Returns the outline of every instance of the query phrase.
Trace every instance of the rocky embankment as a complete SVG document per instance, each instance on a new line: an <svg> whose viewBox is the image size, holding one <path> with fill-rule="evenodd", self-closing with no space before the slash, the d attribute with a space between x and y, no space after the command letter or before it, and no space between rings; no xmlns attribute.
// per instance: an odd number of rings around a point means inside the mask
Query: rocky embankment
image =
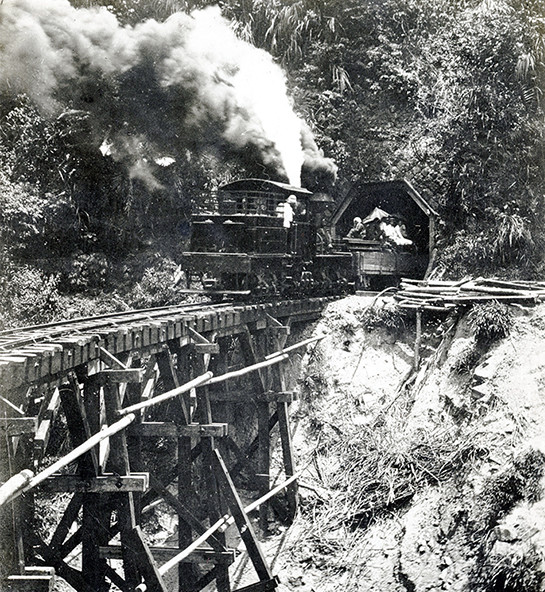
<svg viewBox="0 0 545 592"><path fill-rule="evenodd" d="M304 358L294 440L303 474L301 481L302 509L294 525L282 535L283 550L274 562L285 590L301 592L409 591L414 592L512 590L530 592L544 590L545 514L544 481L545 455L545 306L534 308L511 307L502 312L509 335L481 340L478 323L488 323L486 314L475 321L469 314L425 318L419 368L413 369L415 322L386 299L351 297L331 305L314 332L329 334Z"/></svg>

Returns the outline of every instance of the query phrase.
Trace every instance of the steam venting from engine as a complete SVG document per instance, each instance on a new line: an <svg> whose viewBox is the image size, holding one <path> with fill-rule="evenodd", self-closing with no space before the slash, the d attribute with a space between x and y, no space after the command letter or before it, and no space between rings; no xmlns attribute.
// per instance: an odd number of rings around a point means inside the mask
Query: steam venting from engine
<svg viewBox="0 0 545 592"><path fill-rule="evenodd" d="M305 123L295 114L287 92L285 76L269 54L239 39L216 7L188 14L178 13L163 22L149 20L135 26L122 26L107 9L74 9L67 0L4 0L0 10L0 88L3 93L26 94L46 115L57 116L68 108L80 109L88 114L97 145L130 168L132 176L154 183L153 170L155 164L185 154L208 150L223 157L247 154L294 185L299 185L302 166L329 178L336 176L336 168L331 160L323 157Z"/></svg>

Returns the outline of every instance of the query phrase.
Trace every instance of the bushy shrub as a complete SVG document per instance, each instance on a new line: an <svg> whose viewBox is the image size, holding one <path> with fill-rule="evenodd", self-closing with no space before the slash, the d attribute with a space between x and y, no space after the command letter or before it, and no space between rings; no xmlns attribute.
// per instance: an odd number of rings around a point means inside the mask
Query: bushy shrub
<svg viewBox="0 0 545 592"><path fill-rule="evenodd" d="M34 188L20 183L12 183L0 172L0 238L7 249L15 256L21 259L38 259L70 253L74 249L77 237L75 208L66 195L47 193L43 194Z"/></svg>
<svg viewBox="0 0 545 592"><path fill-rule="evenodd" d="M138 308L146 308L173 304L181 300L179 289L174 284L174 274L177 267L173 260L158 257L154 265L146 268L143 273L142 278L135 286L129 296L129 305Z"/></svg>
<svg viewBox="0 0 545 592"><path fill-rule="evenodd" d="M396 334L403 330L406 324L407 314L397 306L386 306L380 307L370 306L363 311L359 317L359 319L365 329L370 332L378 328L383 328L392 333Z"/></svg>
<svg viewBox="0 0 545 592"><path fill-rule="evenodd" d="M103 255L99 253L93 253L91 254L81 254L77 256L70 262L69 267L63 278L64 282L63 288L67 291L76 292L100 290L106 288L110 273L110 267L108 259Z"/></svg>
<svg viewBox="0 0 545 592"><path fill-rule="evenodd" d="M497 301L493 301L485 303L473 305L469 313L468 320L469 324L473 331L478 344L492 343L509 335L513 324L513 317L511 311L508 306Z"/></svg>
<svg viewBox="0 0 545 592"><path fill-rule="evenodd" d="M492 246L494 255L497 261L503 264L514 263L518 261L524 263L526 259L530 259L532 253L534 249L535 245L529 226L529 221L516 210L510 212L507 203L501 211L497 211L495 217L497 221L496 230L492 239Z"/></svg>
<svg viewBox="0 0 545 592"><path fill-rule="evenodd" d="M62 315L62 307L58 287L59 280L57 276L47 275L41 271L28 265L16 266L8 263L0 272L0 326L7 327L22 325L38 324L50 321Z"/></svg>

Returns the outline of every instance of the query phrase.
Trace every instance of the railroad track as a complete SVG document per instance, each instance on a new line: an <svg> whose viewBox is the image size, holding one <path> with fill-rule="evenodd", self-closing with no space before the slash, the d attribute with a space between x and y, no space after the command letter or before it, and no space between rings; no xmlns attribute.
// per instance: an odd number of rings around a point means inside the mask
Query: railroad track
<svg viewBox="0 0 545 592"><path fill-rule="evenodd" d="M218 304L202 303L191 303L180 305L173 305L143 309L135 309L87 317L83 317L42 324L14 328L0 331L0 353L5 353L15 348L46 341L67 335L92 332L134 323L159 320L166 317L182 315L193 312L212 310L219 311L233 307L232 301Z"/></svg>
<svg viewBox="0 0 545 592"><path fill-rule="evenodd" d="M237 554L215 532L234 522L259 578L251 590L274 590L278 583L263 555L247 512L259 508L261 529L267 530L270 512L266 501L284 490L288 517L294 517L297 509L297 471L291 440L289 405L298 395L284 365L292 354L325 337L320 335L287 345L290 332L296 324L318 319L331 297L263 303L194 303L112 313L0 331L0 556L0 588L16 591L51 589L56 572L78 592L109 589L111 583L123 590L168 591L164 576L175 567L185 580L184 589L199 592L215 579L229 582L229 567ZM141 531L135 494L148 504L160 500L171 505L184 529L176 547L153 546ZM25 519L34 513L43 493L61 493L69 502L58 516L49 544L32 529L37 519ZM242 507L233 478L243 470L249 471L261 496L247 508ZM271 432L277 425L286 480L271 490ZM204 563L210 569L196 581L186 563ZM63 441L62 456L53 446L57 434ZM226 402L236 406L236 412L224 414ZM255 438L248 428L250 422L257 424ZM234 459L223 451L237 449ZM157 414L146 413L152 406L158 409ZM154 457L142 454L143 445ZM73 565L74 552L82 557ZM196 500L197 510L187 500Z"/></svg>
<svg viewBox="0 0 545 592"><path fill-rule="evenodd" d="M295 322L316 319L331 298L311 298L303 300L293 300L254 304L227 301L219 303L200 302L110 313L0 331L0 387L6 392L21 387L61 380L69 372L79 366L109 356L122 356L131 352L143 355L158 353L170 340L179 340L181 344L197 342L201 350L206 347L209 339L239 333L247 330L248 325L262 329L272 324L281 325L288 318Z"/></svg>

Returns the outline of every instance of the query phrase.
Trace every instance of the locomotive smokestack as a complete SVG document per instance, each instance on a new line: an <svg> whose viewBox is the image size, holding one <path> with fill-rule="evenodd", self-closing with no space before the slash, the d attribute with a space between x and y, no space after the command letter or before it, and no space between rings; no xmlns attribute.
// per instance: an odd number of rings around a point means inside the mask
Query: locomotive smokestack
<svg viewBox="0 0 545 592"><path fill-rule="evenodd" d="M149 20L133 27L123 26L105 9L76 9L66 0L5 0L0 6L0 90L10 94L25 93L47 114L54 116L70 107L86 111L96 135L97 149L107 140L110 155L127 165L133 175L150 180L154 164L161 157L209 150L226 157L249 151L262 164L299 186L301 169L312 147L304 123L294 112L287 93L285 77L270 55L237 38L217 7L186 14L178 13L163 22Z"/></svg>

